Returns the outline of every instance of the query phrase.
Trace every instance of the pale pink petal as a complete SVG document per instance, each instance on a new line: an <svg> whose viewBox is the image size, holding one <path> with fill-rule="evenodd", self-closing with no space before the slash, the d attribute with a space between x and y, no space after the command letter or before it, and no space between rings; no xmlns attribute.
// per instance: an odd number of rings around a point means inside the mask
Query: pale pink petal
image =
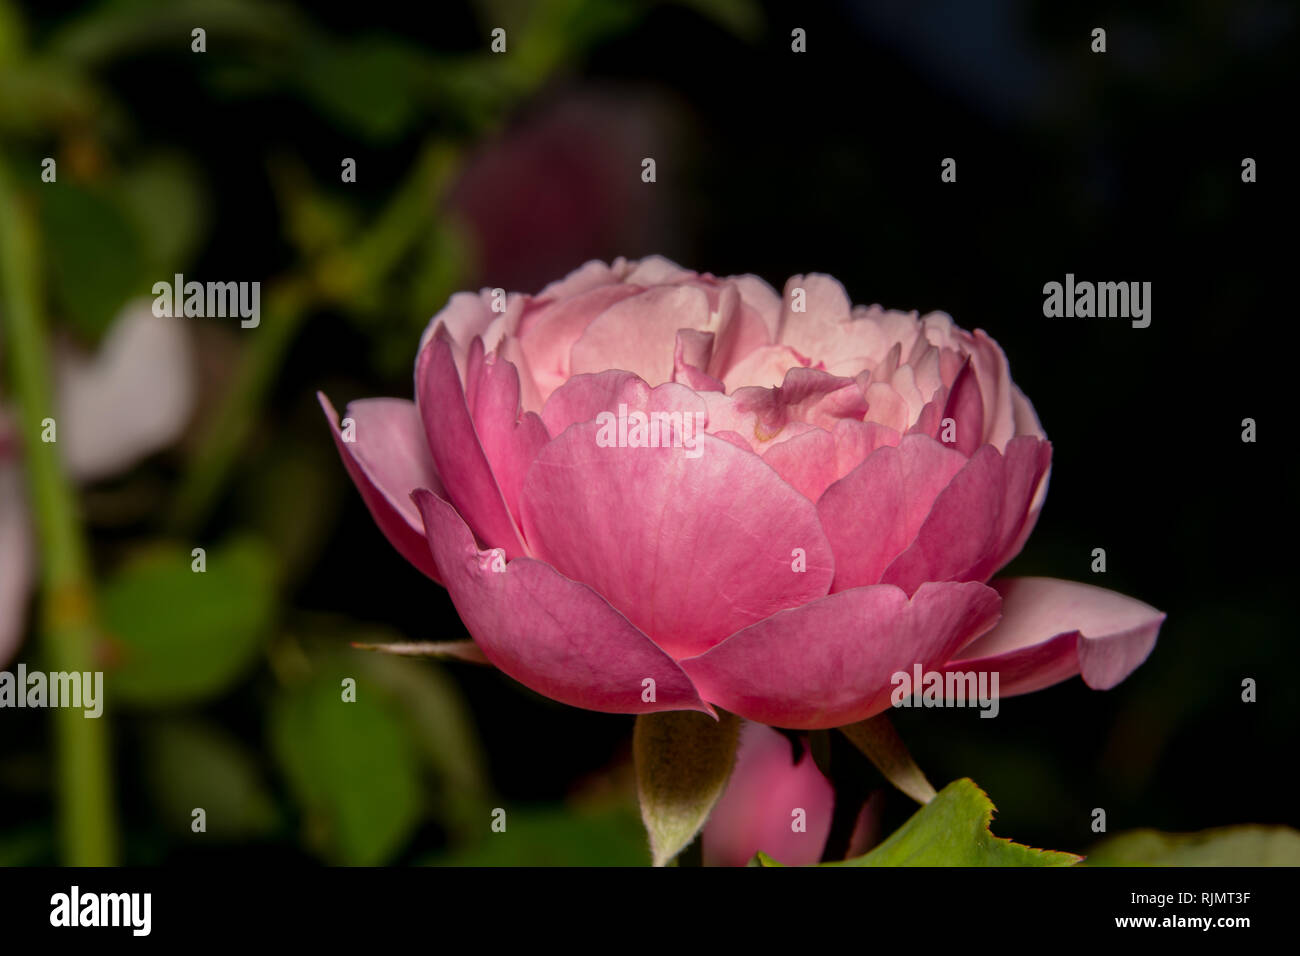
<svg viewBox="0 0 1300 956"><path fill-rule="evenodd" d="M672 380L674 344L678 330L682 328L708 330L712 312L707 294L699 287L692 285L653 286L638 294L610 305L588 325L571 350L571 373L592 373L614 368L633 372L653 386Z"/></svg>
<svg viewBox="0 0 1300 956"><path fill-rule="evenodd" d="M1117 685L1144 661L1152 650L1165 614L1140 601L1093 585L1047 578L1017 578L994 581L992 585L1003 597L1003 616L997 627L960 650L958 657L947 666L949 670L999 672L1000 697L1039 690L1080 673L1091 688L1105 690Z"/></svg>
<svg viewBox="0 0 1300 956"><path fill-rule="evenodd" d="M587 585L568 579L543 562L522 556L505 563L501 552L479 551L467 526L448 501L422 490L414 498L422 513L431 550L461 621L491 663L538 694L574 706L611 713L646 713L667 710L696 710L713 714L679 666Z"/></svg>
<svg viewBox="0 0 1300 956"><path fill-rule="evenodd" d="M422 517L409 496L413 491L423 488L438 494L444 493L426 444L423 425L413 401L379 398L356 401L347 406L346 417L352 419L355 441L345 441L340 429L339 417L327 397L318 391L317 397L325 413L341 457L377 525L398 552L425 574L438 581L437 569L427 544Z"/></svg>
<svg viewBox="0 0 1300 956"><path fill-rule="evenodd" d="M954 651L991 627L998 618L999 597L993 589L978 583L929 583L922 586L910 599L895 586L878 585L847 590L774 615L735 634L701 655L680 661L705 700L748 719L793 729L823 729L852 723L880 713L889 707L894 673L911 671L915 663L927 670L949 660Z"/></svg>

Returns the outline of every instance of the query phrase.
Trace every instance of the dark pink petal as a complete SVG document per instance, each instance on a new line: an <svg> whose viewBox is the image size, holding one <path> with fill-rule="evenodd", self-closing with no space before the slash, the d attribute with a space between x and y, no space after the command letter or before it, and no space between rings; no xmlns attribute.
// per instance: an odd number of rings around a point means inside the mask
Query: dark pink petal
<svg viewBox="0 0 1300 956"><path fill-rule="evenodd" d="M880 583L881 576L896 558L913 543L937 497L968 462L960 453L924 435L907 435L894 447L883 447L871 452L859 466L826 489L816 506L835 555L836 575L833 591Z"/></svg>
<svg viewBox="0 0 1300 956"><path fill-rule="evenodd" d="M755 455L707 433L692 436L696 447L600 447L597 422L571 426L542 450L529 473L523 494L523 526L536 555L570 578L588 583L673 656L696 654L748 624L826 594L833 571L829 547L812 504L782 480ZM796 548L803 550L806 570L796 570ZM693 400L697 396L670 384L654 391L677 389Z"/></svg>
<svg viewBox="0 0 1300 956"><path fill-rule="evenodd" d="M1015 554L1012 548L1024 540L1022 534L1036 489L1050 462L1050 444L1024 435L1008 442L1004 456L991 444L982 445L939 494L914 540L885 570L880 582L896 584L910 594L924 581L951 580L985 580Z"/></svg>
<svg viewBox="0 0 1300 956"><path fill-rule="evenodd" d="M417 401L432 458L449 499L481 540L490 546L504 548L509 558L527 553L475 429L449 343L444 335L436 334L423 349L417 362Z"/></svg>
<svg viewBox="0 0 1300 956"><path fill-rule="evenodd" d="M997 627L960 650L960 656L948 665L947 670L999 672L1000 697L1039 690L1078 674L1094 689L1109 689L1123 680L1148 657L1166 615L1140 601L1093 585L1047 578L1017 578L995 581L992 585L1003 597L1003 616Z"/></svg>
<svg viewBox="0 0 1300 956"><path fill-rule="evenodd" d="M337 412L323 393L318 393L318 399L325 413L342 460L376 523L392 545L409 561L435 581L440 581L435 563L428 548L422 519L410 496L416 489L427 489L442 495L443 488L426 444L423 426L414 403L406 400L385 398L366 399L350 403L345 414L355 422L355 441L344 441Z"/></svg>
<svg viewBox="0 0 1300 956"><path fill-rule="evenodd" d="M968 362L959 373L950 391L942 418L952 419L953 427L954 447L965 456L970 457L984 441L983 401L974 366ZM939 431L940 441L944 439L942 420Z"/></svg>
<svg viewBox="0 0 1300 956"><path fill-rule="evenodd" d="M489 661L510 676L544 696L574 706L611 713L646 713L667 710L697 710L712 714L680 667L588 586L565 578L543 562L522 556L506 563L500 551L479 551L465 523L450 504L436 495L419 491L414 498L423 516L428 542L460 618Z"/></svg>
<svg viewBox="0 0 1300 956"><path fill-rule="evenodd" d="M705 866L745 866L759 850L790 866L813 865L820 860L830 831L834 802L834 788L818 769L805 744L800 746L798 763L793 760L791 743L784 735L761 724L747 722L742 726L736 764L725 790L713 809L702 834L702 853ZM802 818L804 830L796 831L793 824Z"/></svg>
<svg viewBox="0 0 1300 956"><path fill-rule="evenodd" d="M924 584L911 599L895 586L881 585L850 589L776 614L733 635L702 655L680 661L705 700L750 720L794 729L820 729L846 725L877 714L889 708L893 674L910 671L915 663L927 670L949 660L954 651L991 627L998 618L998 593L983 584L942 582Z"/></svg>
<svg viewBox="0 0 1300 956"><path fill-rule="evenodd" d="M550 437L541 418L533 412L524 412L521 407L520 380L515 366L496 353L488 353L475 362L475 356L482 354L482 346L476 338L467 373L466 399L481 446L516 524L519 519L519 502L524 478L534 458Z"/></svg>

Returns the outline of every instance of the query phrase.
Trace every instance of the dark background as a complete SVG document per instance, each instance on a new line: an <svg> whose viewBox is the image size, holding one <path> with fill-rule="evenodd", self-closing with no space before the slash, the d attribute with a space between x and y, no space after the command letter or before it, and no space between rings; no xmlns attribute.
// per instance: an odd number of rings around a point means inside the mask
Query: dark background
<svg viewBox="0 0 1300 956"><path fill-rule="evenodd" d="M759 274L779 289L788 275L815 270L840 278L854 302L950 313L961 327L986 329L1001 345L1055 448L1049 496L1033 537L1006 572L1090 581L1142 599L1169 614L1152 657L1116 690L1093 693L1078 680L1005 702L996 721L969 710L899 712L895 724L933 782L972 776L999 806L995 831L1032 845L1080 851L1092 843L1091 809L1106 808L1110 829L1196 830L1234 823L1300 823L1287 782L1296 738L1293 499L1291 388L1294 203L1285 131L1293 125L1294 6L1262 2L1185 4L901 3L762 4L753 34L689 6L658 6L583 51L502 116L506 138L572 95L592 90L654 104L618 129L593 112L584 141L543 150L494 181L507 209L461 206L511 240L462 271L463 288L487 284L532 291L591 257L663 255L698 271ZM392 135L361 138L286 88L235 96L211 80L220 49L198 70L184 45L170 52L153 45L104 65L102 73L142 138L164 141L200 163L215 208L193 275L271 278L294 264L273 196L266 157L292 153L328 184L342 155L357 156L361 175L349 198L378 209L431 132L489 144L497 134L435 107ZM407 565L378 533L339 465L312 395L324 387L336 404L368 395L409 395L409 364L368 359L374 333L327 307L309 316L280 367L233 479L206 523L209 534L241 520L242 484L277 447L312 447L329 490L313 518L318 544L284 598L298 612L374 623L413 640L466 636L444 592ZM506 805L555 804L598 778L625 779L633 718L588 713L548 702L486 668L445 665L471 709L492 785ZM480 7L372 1L362 5L301 7L332 36L388 35L436 56L481 50L495 19ZM254 844L215 848L162 838L134 775L130 718L118 746L130 851L139 860L297 858L293 826ZM1044 318L1042 286L1070 272L1080 280L1152 282L1152 324ZM256 748L269 679L260 669L205 711ZM47 2L26 10L34 37L53 32L83 7ZM444 830L426 822L396 859L413 862L444 845ZM413 356L419 329L441 301L391 320ZM106 553L150 522L97 531ZM641 156L659 157L658 183L640 183ZM1108 53L1090 53L1090 31L1108 29ZM790 52L790 29L807 29L807 54ZM1107 574L1090 573L1092 548L1106 548ZM957 183L939 181L942 158L957 159ZM1242 158L1257 159L1258 183L1241 182ZM1259 681L1258 703L1241 702L1243 678ZM596 189L587 161L621 183ZM894 823L911 811L896 793L886 813ZM1240 441L1244 417L1258 422L1258 443ZM148 466L167 480L176 466L165 459ZM40 799L20 804L35 818Z"/></svg>

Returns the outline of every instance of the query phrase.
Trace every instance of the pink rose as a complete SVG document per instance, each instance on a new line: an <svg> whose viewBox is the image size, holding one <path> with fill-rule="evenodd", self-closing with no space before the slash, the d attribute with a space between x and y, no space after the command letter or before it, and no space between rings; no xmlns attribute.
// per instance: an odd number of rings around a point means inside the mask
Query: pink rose
<svg viewBox="0 0 1300 956"><path fill-rule="evenodd" d="M754 275L721 279L654 258L588 264L536 296L457 293L429 325L416 362L416 400L368 399L348 405L348 435L322 396L343 460L379 526L402 555L447 588L464 624L490 662L537 692L578 707L627 713L720 707L756 722L792 728L828 728L862 720L890 708L893 674L952 670L997 672L1001 697L1036 690L1080 673L1092 688L1110 688L1150 653L1164 615L1142 603L1093 586L1047 579L987 580L1022 548L1044 501L1051 450L1028 399L1012 384L1003 351L984 332L966 333L942 313L918 315L851 305L840 283L823 275L795 276L781 295Z"/></svg>

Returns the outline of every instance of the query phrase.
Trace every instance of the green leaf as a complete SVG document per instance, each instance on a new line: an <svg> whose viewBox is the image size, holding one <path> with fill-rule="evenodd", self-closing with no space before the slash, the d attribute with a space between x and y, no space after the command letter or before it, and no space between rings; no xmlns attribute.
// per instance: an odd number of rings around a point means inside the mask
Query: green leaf
<svg viewBox="0 0 1300 956"><path fill-rule="evenodd" d="M506 808L505 832L489 832L491 806L483 805L479 823L486 834L474 846L429 857L421 861L426 866L645 866L648 862L644 831L634 806L619 804L591 807L529 807L517 809Z"/></svg>
<svg viewBox="0 0 1300 956"><path fill-rule="evenodd" d="M386 690L397 706L409 733L436 782L442 824L464 837L479 834L490 790L481 756L481 746L468 709L456 685L441 668L432 662L414 661L380 655L357 654L348 656L348 665Z"/></svg>
<svg viewBox="0 0 1300 956"><path fill-rule="evenodd" d="M332 863L351 865L377 865L386 862L400 849L419 820L421 797L417 753L404 722L391 698L377 685L363 678L356 679L356 701L344 701L341 682L332 674L314 679L275 698L270 719L272 750L303 813L306 841L317 853Z"/></svg>
<svg viewBox="0 0 1300 956"><path fill-rule="evenodd" d="M104 193L61 181L56 186L40 191L42 226L48 239L45 244L52 276L52 293L66 321L82 335L96 341L125 303L131 298L147 294L150 287L141 237L134 223L119 202Z"/></svg>
<svg viewBox="0 0 1300 956"><path fill-rule="evenodd" d="M183 270L192 260L207 223L209 210L195 169L186 159L177 155L161 155L148 158L123 174L115 188L122 207L130 217L142 241L142 253L150 271L158 273L157 280L169 280L174 272Z"/></svg>
<svg viewBox="0 0 1300 956"><path fill-rule="evenodd" d="M371 36L335 44L316 44L307 49L293 78L317 107L341 126L370 141L391 141L410 127L418 114L421 74L420 59L416 51L403 42L380 36Z"/></svg>
<svg viewBox="0 0 1300 956"><path fill-rule="evenodd" d="M1105 839L1087 853L1085 860L1087 866L1300 866L1300 832L1285 826L1241 825L1211 829L1192 833L1167 833L1151 829L1127 831Z"/></svg>
<svg viewBox="0 0 1300 956"><path fill-rule="evenodd" d="M671 711L639 715L636 721L633 746L642 818L649 836L654 865L663 866L689 844L702 827L725 786L734 765L739 733L739 718L721 711L717 720L696 711Z"/></svg>
<svg viewBox="0 0 1300 956"><path fill-rule="evenodd" d="M163 824L171 830L193 836L235 840L258 838L274 828L277 822L277 809L251 756L236 739L216 726L193 720L176 720L169 717L154 722L145 733L146 768L150 787ZM206 829L201 835L192 830L194 808L204 809Z"/></svg>
<svg viewBox="0 0 1300 956"><path fill-rule="evenodd" d="M878 866L1072 866L1081 858L1069 853L1035 849L993 835L989 828L995 808L986 794L968 778L950 783L880 845L861 857L821 866L873 867ZM759 865L781 865L764 854L758 854Z"/></svg>
<svg viewBox="0 0 1300 956"><path fill-rule="evenodd" d="M936 796L935 790L913 759L885 713L866 720L839 728L858 749L869 758L872 762L893 785L919 803L926 804Z"/></svg>
<svg viewBox="0 0 1300 956"><path fill-rule="evenodd" d="M103 619L118 663L109 683L111 699L132 704L160 706L211 698L223 692L245 672L261 648L274 607L275 567L265 547L248 538L207 552L205 572L193 572L191 552L175 546L158 547L135 557L110 577L103 590Z"/></svg>

